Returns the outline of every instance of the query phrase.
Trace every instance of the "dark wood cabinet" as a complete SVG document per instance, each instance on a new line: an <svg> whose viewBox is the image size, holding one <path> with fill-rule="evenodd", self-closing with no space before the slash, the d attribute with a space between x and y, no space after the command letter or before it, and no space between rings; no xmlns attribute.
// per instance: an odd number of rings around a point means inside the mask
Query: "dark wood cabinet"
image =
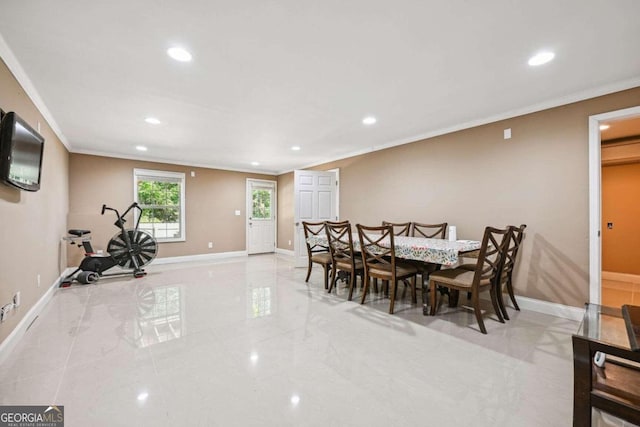
<svg viewBox="0 0 640 427"><path fill-rule="evenodd" d="M624 320L620 309L591 304L587 304L583 321L577 334L573 335L574 375L574 406L573 423L574 427L591 426L592 406L629 422L640 425L640 352L631 351ZM606 355L604 366L598 367L594 362L594 357L598 351Z"/></svg>

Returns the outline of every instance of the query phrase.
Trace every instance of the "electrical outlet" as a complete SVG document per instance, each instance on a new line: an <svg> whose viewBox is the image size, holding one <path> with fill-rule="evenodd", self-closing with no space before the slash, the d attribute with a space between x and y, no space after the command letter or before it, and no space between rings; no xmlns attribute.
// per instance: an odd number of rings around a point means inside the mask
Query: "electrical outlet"
<svg viewBox="0 0 640 427"><path fill-rule="evenodd" d="M291 240L288 240L288 245L291 246Z"/></svg>
<svg viewBox="0 0 640 427"><path fill-rule="evenodd" d="M8 303L10 304L7 304L0 309L0 322L4 322L13 308L13 303Z"/></svg>
<svg viewBox="0 0 640 427"><path fill-rule="evenodd" d="M208 242L208 247L209 249L213 248L213 242Z"/></svg>
<svg viewBox="0 0 640 427"><path fill-rule="evenodd" d="M21 296L20 292L16 292L16 293L13 298L13 304L15 308L19 307L21 303Z"/></svg>
<svg viewBox="0 0 640 427"><path fill-rule="evenodd" d="M37 274L37 287L40 287L41 283L41 275L39 274Z"/></svg>

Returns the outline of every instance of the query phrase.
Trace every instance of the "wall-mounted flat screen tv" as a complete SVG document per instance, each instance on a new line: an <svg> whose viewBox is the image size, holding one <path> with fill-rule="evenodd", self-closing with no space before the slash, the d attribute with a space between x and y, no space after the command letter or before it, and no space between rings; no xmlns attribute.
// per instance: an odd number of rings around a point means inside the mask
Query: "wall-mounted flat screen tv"
<svg viewBox="0 0 640 427"><path fill-rule="evenodd" d="M40 187L42 161L44 144L44 138L17 115L13 112L5 113L0 123L0 179L5 183L26 191L38 191Z"/></svg>

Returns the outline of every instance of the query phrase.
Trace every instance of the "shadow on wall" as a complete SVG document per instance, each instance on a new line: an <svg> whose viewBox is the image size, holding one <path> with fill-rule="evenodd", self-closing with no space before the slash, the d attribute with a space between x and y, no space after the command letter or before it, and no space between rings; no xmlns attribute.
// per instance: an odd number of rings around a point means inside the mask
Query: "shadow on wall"
<svg viewBox="0 0 640 427"><path fill-rule="evenodd" d="M535 234L533 243L529 269L529 276L527 282L527 295L533 298L569 305L580 306L588 301L589 279L589 273L583 269L539 234Z"/></svg>

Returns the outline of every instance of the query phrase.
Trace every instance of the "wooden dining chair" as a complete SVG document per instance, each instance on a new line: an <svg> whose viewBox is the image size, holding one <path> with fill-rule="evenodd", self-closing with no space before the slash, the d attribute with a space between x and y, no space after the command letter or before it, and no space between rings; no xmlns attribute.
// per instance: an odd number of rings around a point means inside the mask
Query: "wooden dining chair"
<svg viewBox="0 0 640 427"><path fill-rule="evenodd" d="M448 223L432 224L413 222L411 229L411 236L416 237L440 239L445 239L448 225ZM427 262L415 261L412 263L417 269L422 279L422 297L425 316L426 314L426 308L428 304L428 293L429 289L428 285L429 275L434 272L440 270L441 264Z"/></svg>
<svg viewBox="0 0 640 427"><path fill-rule="evenodd" d="M394 236L409 236L410 231L411 227L411 222L401 223L395 223L386 221L382 221L382 226L392 226Z"/></svg>
<svg viewBox="0 0 640 427"><path fill-rule="evenodd" d="M428 224L413 222L411 230L411 236L416 237L430 238L439 239L445 239L448 223L432 224Z"/></svg>
<svg viewBox="0 0 640 427"><path fill-rule="evenodd" d="M398 281L402 281L406 284L406 280L410 280L410 284L412 295L412 303L417 303L415 283L417 271L414 266L400 266L396 261L394 242L394 234L392 225L370 227L357 224L357 228L360 242L360 249L364 266L364 286L361 300L361 304L364 304L371 279L380 279L389 283L390 304L389 309L389 313L393 315Z"/></svg>
<svg viewBox="0 0 640 427"><path fill-rule="evenodd" d="M364 267L360 255L354 251L351 226L348 222L342 223L330 223L328 222L326 226L326 234L331 257L331 264L332 270L328 292L331 293L335 285L337 289L338 271L342 271L347 273L349 278L349 293L348 300L352 300L353 292L355 285L357 276L360 275L364 283Z"/></svg>
<svg viewBox="0 0 640 427"><path fill-rule="evenodd" d="M324 272L324 284L326 290L328 287L329 268L331 264L331 257L328 245L322 244L326 242L326 222L302 222L303 225L308 256L308 270L305 282L308 282L311 274L313 264L316 263L322 265Z"/></svg>
<svg viewBox="0 0 640 427"><path fill-rule="evenodd" d="M479 294L483 291L489 291L494 310L500 322L504 323L497 297L497 280L503 257L511 235L511 228L501 229L486 226L478 257L478 261L473 270L458 267L458 268L437 271L431 274L429 279L431 308L429 313L435 316L438 306L436 287L440 286L448 288L456 293L461 292L469 292L471 296L471 303L480 329L483 334L487 333L479 303Z"/></svg>
<svg viewBox="0 0 640 427"><path fill-rule="evenodd" d="M448 223L432 224L426 224L414 222L413 221L411 229L411 237L417 237L439 239L445 239ZM423 282L425 282L431 272L439 270L442 264L429 263L427 262L418 262L416 265L420 273L423 273ZM426 273L426 279L424 276Z"/></svg>
<svg viewBox="0 0 640 427"><path fill-rule="evenodd" d="M503 299L503 285L506 289L515 308L518 312L520 310L515 298L512 281L513 272L526 225L522 223L519 227L511 226L511 235L503 258L503 262L501 267L496 290L499 306L505 319L510 321Z"/></svg>

